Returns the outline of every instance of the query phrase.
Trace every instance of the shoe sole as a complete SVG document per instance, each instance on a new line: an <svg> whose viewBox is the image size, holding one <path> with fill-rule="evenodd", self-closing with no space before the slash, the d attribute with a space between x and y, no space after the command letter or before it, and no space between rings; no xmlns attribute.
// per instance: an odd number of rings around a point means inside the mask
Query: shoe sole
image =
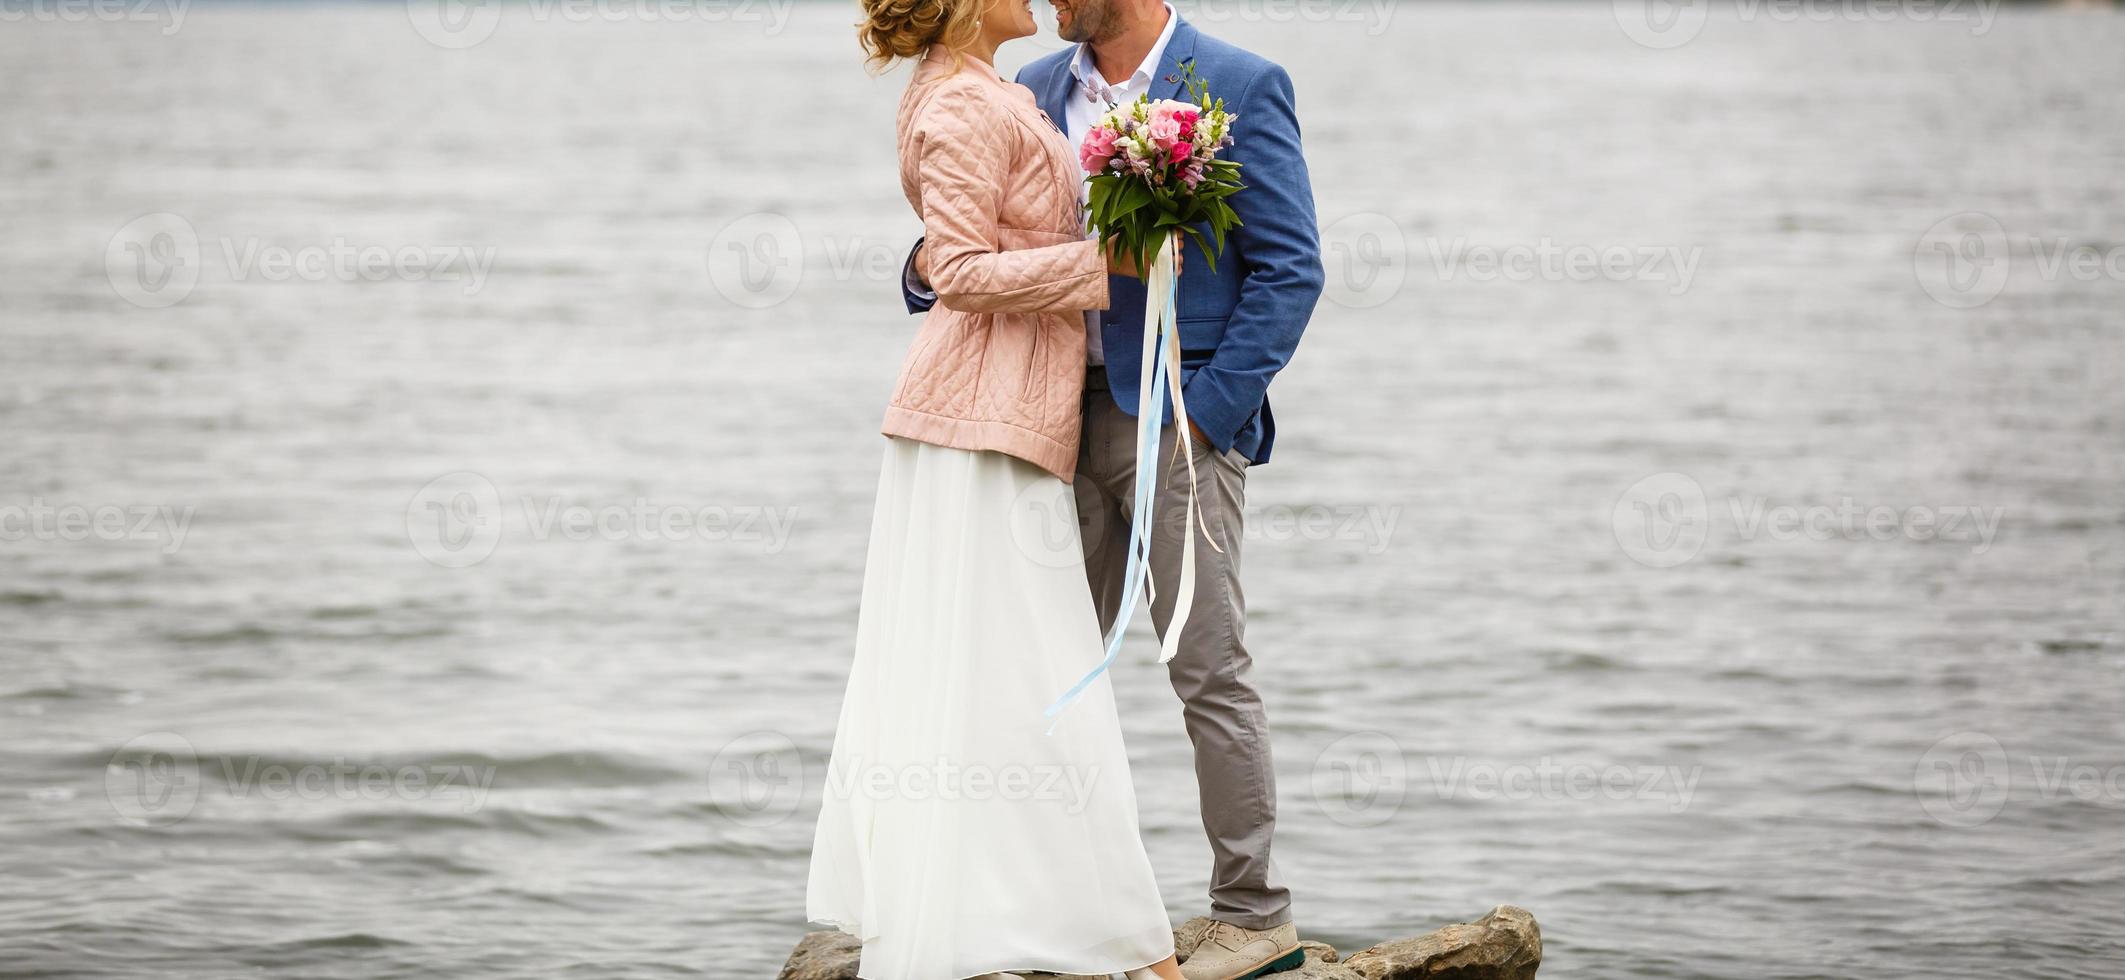
<svg viewBox="0 0 2125 980"><path fill-rule="evenodd" d="M1271 974L1284 972L1298 968L1304 961L1304 948L1296 948L1230 977L1226 980L1251 980Z"/></svg>

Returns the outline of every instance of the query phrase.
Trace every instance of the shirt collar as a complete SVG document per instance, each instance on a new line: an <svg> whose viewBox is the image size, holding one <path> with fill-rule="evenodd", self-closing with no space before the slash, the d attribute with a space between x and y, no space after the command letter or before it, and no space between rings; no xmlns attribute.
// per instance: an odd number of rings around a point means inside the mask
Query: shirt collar
<svg viewBox="0 0 2125 980"><path fill-rule="evenodd" d="M1147 82L1155 76L1180 19L1171 4L1167 2L1165 25L1160 35L1146 55L1145 59L1128 80L1113 87L1119 87L1140 81ZM1088 44L1080 43L1070 64L1070 70L1081 89L1103 94L1110 86L1094 65Z"/></svg>

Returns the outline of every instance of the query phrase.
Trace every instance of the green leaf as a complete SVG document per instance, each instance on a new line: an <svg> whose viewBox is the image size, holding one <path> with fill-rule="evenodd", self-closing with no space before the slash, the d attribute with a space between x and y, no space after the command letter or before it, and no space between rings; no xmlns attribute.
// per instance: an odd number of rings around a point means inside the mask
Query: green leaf
<svg viewBox="0 0 2125 980"><path fill-rule="evenodd" d="M1222 244L1213 247L1205 241L1201 232L1191 227L1186 229L1186 233L1196 242L1198 249L1202 254L1210 272L1215 275L1217 265L1216 260L1222 250Z"/></svg>
<svg viewBox="0 0 2125 980"><path fill-rule="evenodd" d="M1151 190L1143 184L1131 180L1123 183L1114 198L1109 204L1109 211L1107 219L1110 223L1118 223L1152 202Z"/></svg>

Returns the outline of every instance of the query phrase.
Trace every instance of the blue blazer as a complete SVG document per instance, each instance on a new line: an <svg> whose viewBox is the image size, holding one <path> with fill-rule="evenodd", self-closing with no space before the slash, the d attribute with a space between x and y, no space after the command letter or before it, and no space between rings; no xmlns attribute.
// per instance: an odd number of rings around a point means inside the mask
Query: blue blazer
<svg viewBox="0 0 2125 980"><path fill-rule="evenodd" d="M1266 59L1201 33L1184 19L1176 25L1150 89L1152 98L1183 98L1180 65L1193 60L1196 73L1237 117L1227 157L1240 163L1246 189L1226 199L1244 223L1229 236L1215 271L1193 242L1186 244L1177 315L1183 358L1183 388L1191 418L1220 452L1236 448L1255 464L1268 462L1276 430L1266 394L1270 381L1292 356L1324 286L1316 216L1289 74ZM1111 277L1110 304L1100 317L1101 338L1112 395L1122 409L1134 415L1138 400L1145 289L1137 277ZM1066 99L1085 97L1068 68L1078 49L1072 45L1029 64L1017 76L1059 128L1064 124ZM928 309L929 299L908 291L910 311ZM1173 420L1169 399L1163 421Z"/></svg>

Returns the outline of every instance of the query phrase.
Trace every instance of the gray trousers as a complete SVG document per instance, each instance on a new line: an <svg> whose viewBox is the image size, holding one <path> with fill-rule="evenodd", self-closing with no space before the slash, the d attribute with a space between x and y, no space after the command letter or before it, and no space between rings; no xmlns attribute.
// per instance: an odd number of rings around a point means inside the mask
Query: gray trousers
<svg viewBox="0 0 2125 980"><path fill-rule="evenodd" d="M1244 600L1239 579L1246 463L1237 453L1223 454L1196 442L1194 451L1201 516L1224 553L1211 549L1196 526L1196 583L1190 616L1169 672L1193 747L1203 821L1214 858L1210 887L1212 917L1246 928L1266 929L1291 921L1290 898L1269 856L1277 801L1264 705L1251 680L1251 659L1244 645ZM1116 406L1101 367L1088 372L1081 443L1074 488L1088 576L1103 633L1112 625L1122 601L1134 494L1136 419ZM1162 431L1150 563L1156 598L1151 607L1153 625L1162 638L1171 620L1179 577L1188 478L1185 467L1173 458L1174 430L1170 425Z"/></svg>

